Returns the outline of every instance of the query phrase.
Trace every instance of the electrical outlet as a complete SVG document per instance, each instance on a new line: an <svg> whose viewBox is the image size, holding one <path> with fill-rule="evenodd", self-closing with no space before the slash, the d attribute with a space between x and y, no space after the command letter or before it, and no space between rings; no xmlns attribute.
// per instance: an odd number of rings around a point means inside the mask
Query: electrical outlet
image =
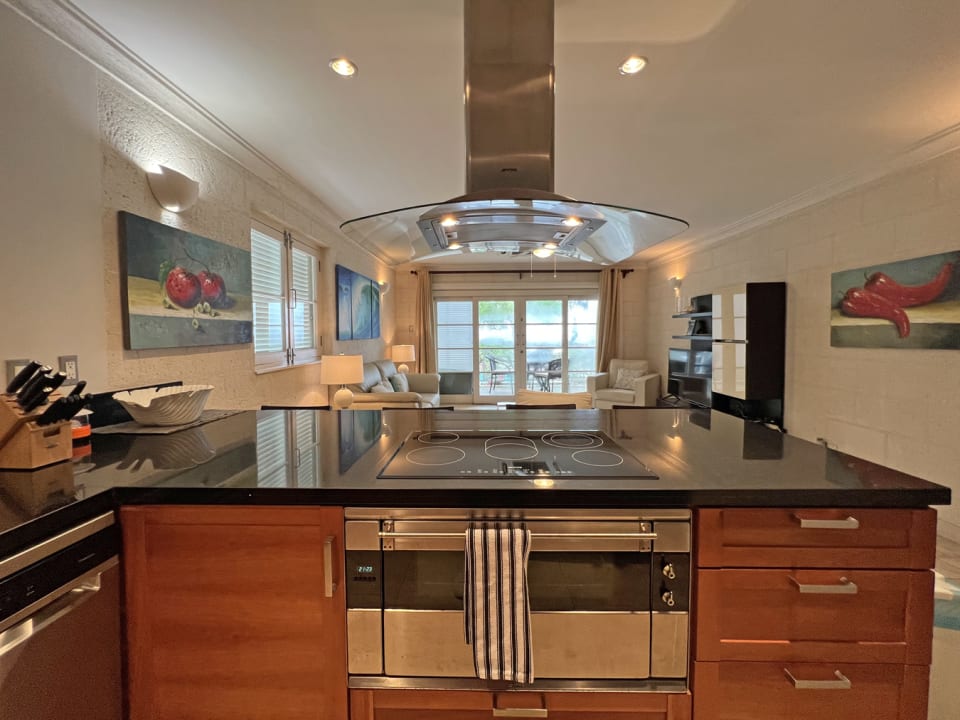
<svg viewBox="0 0 960 720"><path fill-rule="evenodd" d="M62 385L75 385L79 381L78 360L77 356L59 356L59 369L66 374L66 379Z"/></svg>

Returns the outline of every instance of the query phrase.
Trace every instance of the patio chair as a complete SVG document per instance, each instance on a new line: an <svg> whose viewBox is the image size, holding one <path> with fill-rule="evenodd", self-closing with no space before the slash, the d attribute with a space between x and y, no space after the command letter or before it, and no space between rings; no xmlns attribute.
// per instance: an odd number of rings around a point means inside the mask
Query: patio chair
<svg viewBox="0 0 960 720"><path fill-rule="evenodd" d="M514 370L502 361L491 355L485 355L484 358L487 362L489 366L489 375L488 392L491 394L500 383L502 377L513 374Z"/></svg>

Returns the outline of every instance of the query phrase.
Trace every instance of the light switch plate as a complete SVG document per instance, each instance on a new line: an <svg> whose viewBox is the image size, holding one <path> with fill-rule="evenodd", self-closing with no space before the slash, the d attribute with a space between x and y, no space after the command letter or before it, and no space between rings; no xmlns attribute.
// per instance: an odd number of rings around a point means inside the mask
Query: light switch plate
<svg viewBox="0 0 960 720"><path fill-rule="evenodd" d="M63 384L64 386L75 385L79 382L78 358L75 354L71 356L59 356L59 369L67 375L66 379Z"/></svg>

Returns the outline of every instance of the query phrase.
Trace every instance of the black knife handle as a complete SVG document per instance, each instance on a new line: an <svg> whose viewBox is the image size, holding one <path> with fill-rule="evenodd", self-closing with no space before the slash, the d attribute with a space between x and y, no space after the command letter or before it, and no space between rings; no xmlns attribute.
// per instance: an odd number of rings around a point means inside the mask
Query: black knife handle
<svg viewBox="0 0 960 720"><path fill-rule="evenodd" d="M85 380L79 380L73 388L69 394L69 396L80 396L82 392L85 388L87 384Z"/></svg>
<svg viewBox="0 0 960 720"><path fill-rule="evenodd" d="M32 397L34 393L40 390L45 382L50 380L48 373L52 372L52 368L48 366L42 366L36 373L20 390L17 396L18 403L23 407Z"/></svg>
<svg viewBox="0 0 960 720"><path fill-rule="evenodd" d="M15 393L23 387L34 374L38 370L43 366L37 361L31 361L19 371L10 382L6 388L6 393L11 394Z"/></svg>
<svg viewBox="0 0 960 720"><path fill-rule="evenodd" d="M52 392L62 385L66 378L66 374L62 371L49 378L40 388L24 398L22 407L25 412L30 412L45 403Z"/></svg>

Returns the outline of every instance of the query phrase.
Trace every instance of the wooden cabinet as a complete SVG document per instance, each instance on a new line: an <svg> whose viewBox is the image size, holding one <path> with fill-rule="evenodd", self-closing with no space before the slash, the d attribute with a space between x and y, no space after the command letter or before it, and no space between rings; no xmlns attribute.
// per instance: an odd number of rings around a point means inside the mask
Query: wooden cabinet
<svg viewBox="0 0 960 720"><path fill-rule="evenodd" d="M323 720L345 720L347 712L344 590L342 586L343 516L341 507L311 507L132 506L121 509L126 590L129 707L130 720L225 720L271 718Z"/></svg>
<svg viewBox="0 0 960 720"><path fill-rule="evenodd" d="M552 720L691 720L691 698L689 694L595 692L544 692L510 691L504 692L437 690L355 690L350 695L351 712L349 720L488 720L495 718L543 717Z"/></svg>
<svg viewBox="0 0 960 720"><path fill-rule="evenodd" d="M934 550L936 527L935 511L928 509L704 509L697 511L694 658L692 681L694 720L801 719L827 714L846 720L923 720L926 716L927 687L932 640Z"/></svg>

